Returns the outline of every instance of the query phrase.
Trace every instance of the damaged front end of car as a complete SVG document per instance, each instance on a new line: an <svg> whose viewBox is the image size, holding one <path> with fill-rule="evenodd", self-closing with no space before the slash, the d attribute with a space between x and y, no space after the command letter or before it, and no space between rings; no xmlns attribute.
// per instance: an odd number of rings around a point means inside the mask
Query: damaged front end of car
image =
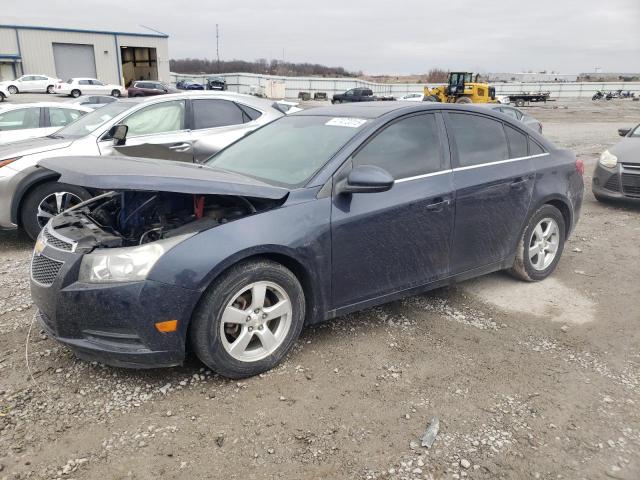
<svg viewBox="0 0 640 480"><path fill-rule="evenodd" d="M46 161L46 167L59 174L61 182L79 185L94 191L109 190L52 218L39 235L31 263L31 290L43 328L53 337L72 348L79 357L114 365L140 368L181 364L184 358L186 333L191 314L200 297L200 292L179 281L191 274L186 270L166 279L157 279L152 270L163 268L161 259L168 251L199 233L278 207L286 200L289 191L224 172L160 162L156 169L142 168L137 171L136 163L110 162L111 174L93 158L82 166L69 158L55 162Z"/></svg>

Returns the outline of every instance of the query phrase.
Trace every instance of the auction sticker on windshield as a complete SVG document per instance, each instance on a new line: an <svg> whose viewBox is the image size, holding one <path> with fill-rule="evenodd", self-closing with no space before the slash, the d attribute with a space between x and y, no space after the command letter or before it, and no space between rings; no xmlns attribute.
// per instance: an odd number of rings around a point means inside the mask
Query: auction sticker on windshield
<svg viewBox="0 0 640 480"><path fill-rule="evenodd" d="M325 123L325 125L330 126L336 126L353 128L357 128L363 125L366 121L365 119L344 117L334 117Z"/></svg>

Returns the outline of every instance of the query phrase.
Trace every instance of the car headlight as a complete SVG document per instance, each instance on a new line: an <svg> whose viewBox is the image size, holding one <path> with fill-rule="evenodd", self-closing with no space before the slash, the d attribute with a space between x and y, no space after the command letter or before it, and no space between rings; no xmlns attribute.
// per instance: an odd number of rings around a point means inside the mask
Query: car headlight
<svg viewBox="0 0 640 480"><path fill-rule="evenodd" d="M618 157L606 150L601 154L599 161L599 163L603 166L610 168L612 168L616 166L618 162Z"/></svg>
<svg viewBox="0 0 640 480"><path fill-rule="evenodd" d="M152 268L161 256L173 247L194 234L187 234L132 247L100 249L84 256L81 262L79 274L79 281L83 282L94 283L126 282L144 280Z"/></svg>

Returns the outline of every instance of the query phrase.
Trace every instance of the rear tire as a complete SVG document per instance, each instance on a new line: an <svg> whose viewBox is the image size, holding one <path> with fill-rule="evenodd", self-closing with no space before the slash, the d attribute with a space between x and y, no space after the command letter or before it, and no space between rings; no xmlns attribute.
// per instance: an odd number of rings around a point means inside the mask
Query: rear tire
<svg viewBox="0 0 640 480"><path fill-rule="evenodd" d="M117 98L121 96L121 94L119 90L115 89L113 91L112 89L111 96L112 96Z"/></svg>
<svg viewBox="0 0 640 480"><path fill-rule="evenodd" d="M75 89L71 91L71 96L74 98L79 98L77 97L81 96L81 91L77 89Z"/></svg>
<svg viewBox="0 0 640 480"><path fill-rule="evenodd" d="M509 271L515 277L528 282L540 281L546 278L555 270L563 251L566 229L564 218L559 210L554 206L545 204L536 211L530 219L518 243L514 264ZM546 256L553 250L553 258ZM544 235L548 227L549 236ZM552 231L556 228L555 235Z"/></svg>
<svg viewBox="0 0 640 480"><path fill-rule="evenodd" d="M19 93L18 88L12 85L7 88L8 92L12 95L18 94Z"/></svg>
<svg viewBox="0 0 640 480"><path fill-rule="evenodd" d="M438 102L438 100L435 96L431 95L427 95L429 96L425 96L423 99L424 102Z"/></svg>
<svg viewBox="0 0 640 480"><path fill-rule="evenodd" d="M46 90L46 93L49 94L53 94L55 91L55 87L53 85L49 85Z"/></svg>
<svg viewBox="0 0 640 480"><path fill-rule="evenodd" d="M56 194L64 192L70 195L62 198L69 208L82 201L89 200L92 196L86 189L74 185L70 185L58 182L47 182L36 187L28 193L22 202L20 214L21 226L27 235L33 240L37 237L47 217L39 217L39 209L44 201ZM55 207L46 211L53 216L61 212L63 209Z"/></svg>
<svg viewBox="0 0 640 480"><path fill-rule="evenodd" d="M456 100L456 103L461 104L468 104L472 103L472 100L470 98L466 97L462 96L464 97L461 97Z"/></svg>
<svg viewBox="0 0 640 480"><path fill-rule="evenodd" d="M210 368L226 377L237 379L256 375L275 367L293 347L303 327L305 315L305 299L303 290L296 276L281 264L268 260L255 260L240 263L221 275L205 292L193 316L189 335L192 346L198 358ZM287 314L267 320L260 326L260 319L264 318L270 305L276 305L284 300L283 305L291 308ZM263 301L253 295L254 291L251 286L256 284L268 284L266 296L262 294ZM223 321L223 316L230 320L233 313L238 314L238 321ZM242 346L238 346L235 342L242 341L241 337L251 339ZM272 339L272 344L263 340L263 335ZM275 292L280 292L280 296L273 296Z"/></svg>

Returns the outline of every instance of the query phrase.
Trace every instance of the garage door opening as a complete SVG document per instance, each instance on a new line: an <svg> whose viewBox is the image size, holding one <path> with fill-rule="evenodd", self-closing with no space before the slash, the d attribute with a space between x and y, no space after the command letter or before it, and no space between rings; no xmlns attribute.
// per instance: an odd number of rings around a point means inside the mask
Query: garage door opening
<svg viewBox="0 0 640 480"><path fill-rule="evenodd" d="M53 53L57 77L64 80L76 77L83 77L96 78L96 66L94 49L93 45L62 43L53 43Z"/></svg>
<svg viewBox="0 0 640 480"><path fill-rule="evenodd" d="M122 65L122 72L125 86L128 87L133 80L158 80L157 57L157 53L155 48L134 47L121 46L120 49Z"/></svg>

